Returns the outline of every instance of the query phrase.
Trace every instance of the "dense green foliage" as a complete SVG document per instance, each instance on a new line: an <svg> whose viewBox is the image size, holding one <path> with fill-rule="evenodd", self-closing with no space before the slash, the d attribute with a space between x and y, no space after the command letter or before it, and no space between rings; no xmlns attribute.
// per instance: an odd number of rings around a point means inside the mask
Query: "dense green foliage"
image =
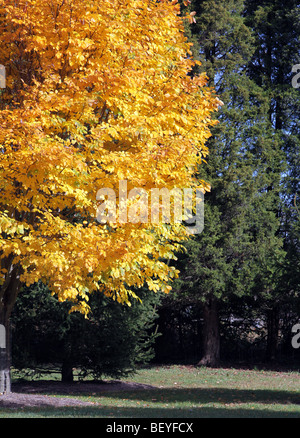
<svg viewBox="0 0 300 438"><path fill-rule="evenodd" d="M300 54L299 31L299 8L296 1L269 1L261 2L233 0L194 0L187 8L197 11L196 22L190 25L186 35L193 41L197 41L198 57L202 63L201 69L206 72L224 103L218 115L219 122L208 145L210 152L206 167L199 168L199 177L207 180L212 186L211 192L205 196L205 224L203 233L186 244L186 255L180 258L178 265L182 273L177 285L177 294L173 295L181 314L192 313L198 310L198 320L202 325L199 335L203 337L204 344L199 353L204 365L217 365L220 360L220 336L227 347L233 339L240 345L245 337L264 341L266 359L276 359L280 335L285 344L291 337L291 327L299 317L299 220L295 206L299 198L299 91L291 86L291 67L298 62ZM238 322L227 327L230 319ZM163 311L166 319L167 301ZM169 311L174 312L174 303Z"/></svg>
<svg viewBox="0 0 300 438"><path fill-rule="evenodd" d="M26 367L43 369L51 364L54 369L61 368L63 380L72 380L72 369L78 367L82 377L88 374L98 378L108 376L116 378L127 375L134 371L138 365L147 363L153 356L153 343L156 337L155 329L156 309L155 305L159 302L159 295L143 293L143 302L133 302L131 308L120 304L100 294L91 297L92 312L86 320L82 314L74 313L69 314L70 303L59 303L42 283L38 283L32 288L22 290L12 316L13 334L13 363L15 367L21 369Z"/></svg>

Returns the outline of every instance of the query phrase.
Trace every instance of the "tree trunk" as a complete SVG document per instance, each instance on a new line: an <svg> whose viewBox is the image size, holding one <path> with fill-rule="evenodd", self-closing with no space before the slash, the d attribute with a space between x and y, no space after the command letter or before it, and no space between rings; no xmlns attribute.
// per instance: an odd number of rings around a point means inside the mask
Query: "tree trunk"
<svg viewBox="0 0 300 438"><path fill-rule="evenodd" d="M267 346L266 357L267 361L275 361L277 357L278 338L279 334L279 316L278 307L276 306L274 307L268 311L267 318Z"/></svg>
<svg viewBox="0 0 300 438"><path fill-rule="evenodd" d="M220 363L220 343L219 326L218 309L217 302L216 298L212 297L204 304L203 315L204 320L203 333L203 356L198 365L199 366L218 367Z"/></svg>
<svg viewBox="0 0 300 438"><path fill-rule="evenodd" d="M2 324L0 326L0 333L1 331L0 338L0 394L9 393L11 392L11 380L10 376L11 356L10 328L9 321L7 321L6 325Z"/></svg>
<svg viewBox="0 0 300 438"><path fill-rule="evenodd" d="M61 372L61 378L62 382L67 383L72 383L74 379L73 373L73 369L71 361L67 359L63 362Z"/></svg>
<svg viewBox="0 0 300 438"><path fill-rule="evenodd" d="M0 393L11 393L11 378L10 374L11 360L11 347L10 324L10 316L20 288L20 267L17 265L13 265L13 257L9 257L2 261L2 267L6 267L7 271L6 277L4 282L0 289L0 367Z"/></svg>

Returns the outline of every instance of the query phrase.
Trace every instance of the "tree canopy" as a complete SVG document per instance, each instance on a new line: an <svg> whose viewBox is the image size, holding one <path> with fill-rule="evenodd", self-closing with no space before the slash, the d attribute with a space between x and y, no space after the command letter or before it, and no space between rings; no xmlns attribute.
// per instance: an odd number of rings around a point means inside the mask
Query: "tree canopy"
<svg viewBox="0 0 300 438"><path fill-rule="evenodd" d="M19 283L29 285L41 279L61 301L69 299L74 302L73 310L88 311L88 293L97 289L119 301L128 303L134 294L132 287L140 287L146 283L150 290L170 291L169 281L177 271L162 260L172 258L181 241L188 237L183 224L124 223L99 224L96 219L97 202L95 193L102 188L112 188L118 193L119 181L126 180L129 188L139 187L149 190L153 187L175 188L194 187L209 188L205 182L194 178L194 169L208 153L205 143L210 135L210 126L214 124L211 115L221 103L206 83L206 75L191 76L190 72L195 64L185 35L178 2L165 1L105 0L92 2L79 0L38 0L20 1L0 0L0 28L1 36L0 61L6 70L6 86L0 97L0 185L1 199L0 208L1 282L0 297L2 305L14 302Z"/></svg>

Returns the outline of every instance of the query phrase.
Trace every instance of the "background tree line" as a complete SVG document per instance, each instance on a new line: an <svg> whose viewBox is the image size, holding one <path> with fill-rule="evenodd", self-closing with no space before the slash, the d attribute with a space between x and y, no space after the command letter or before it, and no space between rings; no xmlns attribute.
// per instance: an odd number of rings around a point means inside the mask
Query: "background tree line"
<svg viewBox="0 0 300 438"><path fill-rule="evenodd" d="M91 370L98 377L104 374L115 376L130 372L137 364L153 360L160 362L184 361L217 367L222 361L279 361L295 365L299 359L299 351L291 347L291 328L299 319L300 236L299 197L300 91L292 87L292 66L300 62L300 9L297 0L255 2L251 0L194 0L181 5L186 12L196 11L196 21L186 26L186 34L193 43L193 56L202 62L198 69L207 73L210 85L214 86L224 105L216 116L219 120L208 143L210 155L198 171L198 176L211 184L211 192L205 195L205 222L204 231L189 241L175 263L182 273L168 296L143 292L143 304L135 303L130 309L103 297L93 297L91 318L87 321L80 315L67 315L68 305L57 304L40 283L34 287L37 299L26 301L27 291L22 290L14 315L14 365L25 368L28 364L53 362L62 364L64 379L71 379L71 369L76 365L87 372Z"/></svg>

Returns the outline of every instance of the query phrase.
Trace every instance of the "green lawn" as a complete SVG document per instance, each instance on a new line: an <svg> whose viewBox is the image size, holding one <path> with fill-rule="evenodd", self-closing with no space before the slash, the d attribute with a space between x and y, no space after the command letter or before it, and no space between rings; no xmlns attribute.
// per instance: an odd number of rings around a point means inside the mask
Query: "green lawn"
<svg viewBox="0 0 300 438"><path fill-rule="evenodd" d="M94 402L93 406L83 407L46 408L0 409L0 417L87 417L122 418L182 418L243 417L247 418L258 417L300 417L300 374L296 372L282 372L230 369L219 369L199 368L180 366L156 367L141 370L128 381L153 385L156 389L142 389L118 392L92 393L75 397Z"/></svg>

